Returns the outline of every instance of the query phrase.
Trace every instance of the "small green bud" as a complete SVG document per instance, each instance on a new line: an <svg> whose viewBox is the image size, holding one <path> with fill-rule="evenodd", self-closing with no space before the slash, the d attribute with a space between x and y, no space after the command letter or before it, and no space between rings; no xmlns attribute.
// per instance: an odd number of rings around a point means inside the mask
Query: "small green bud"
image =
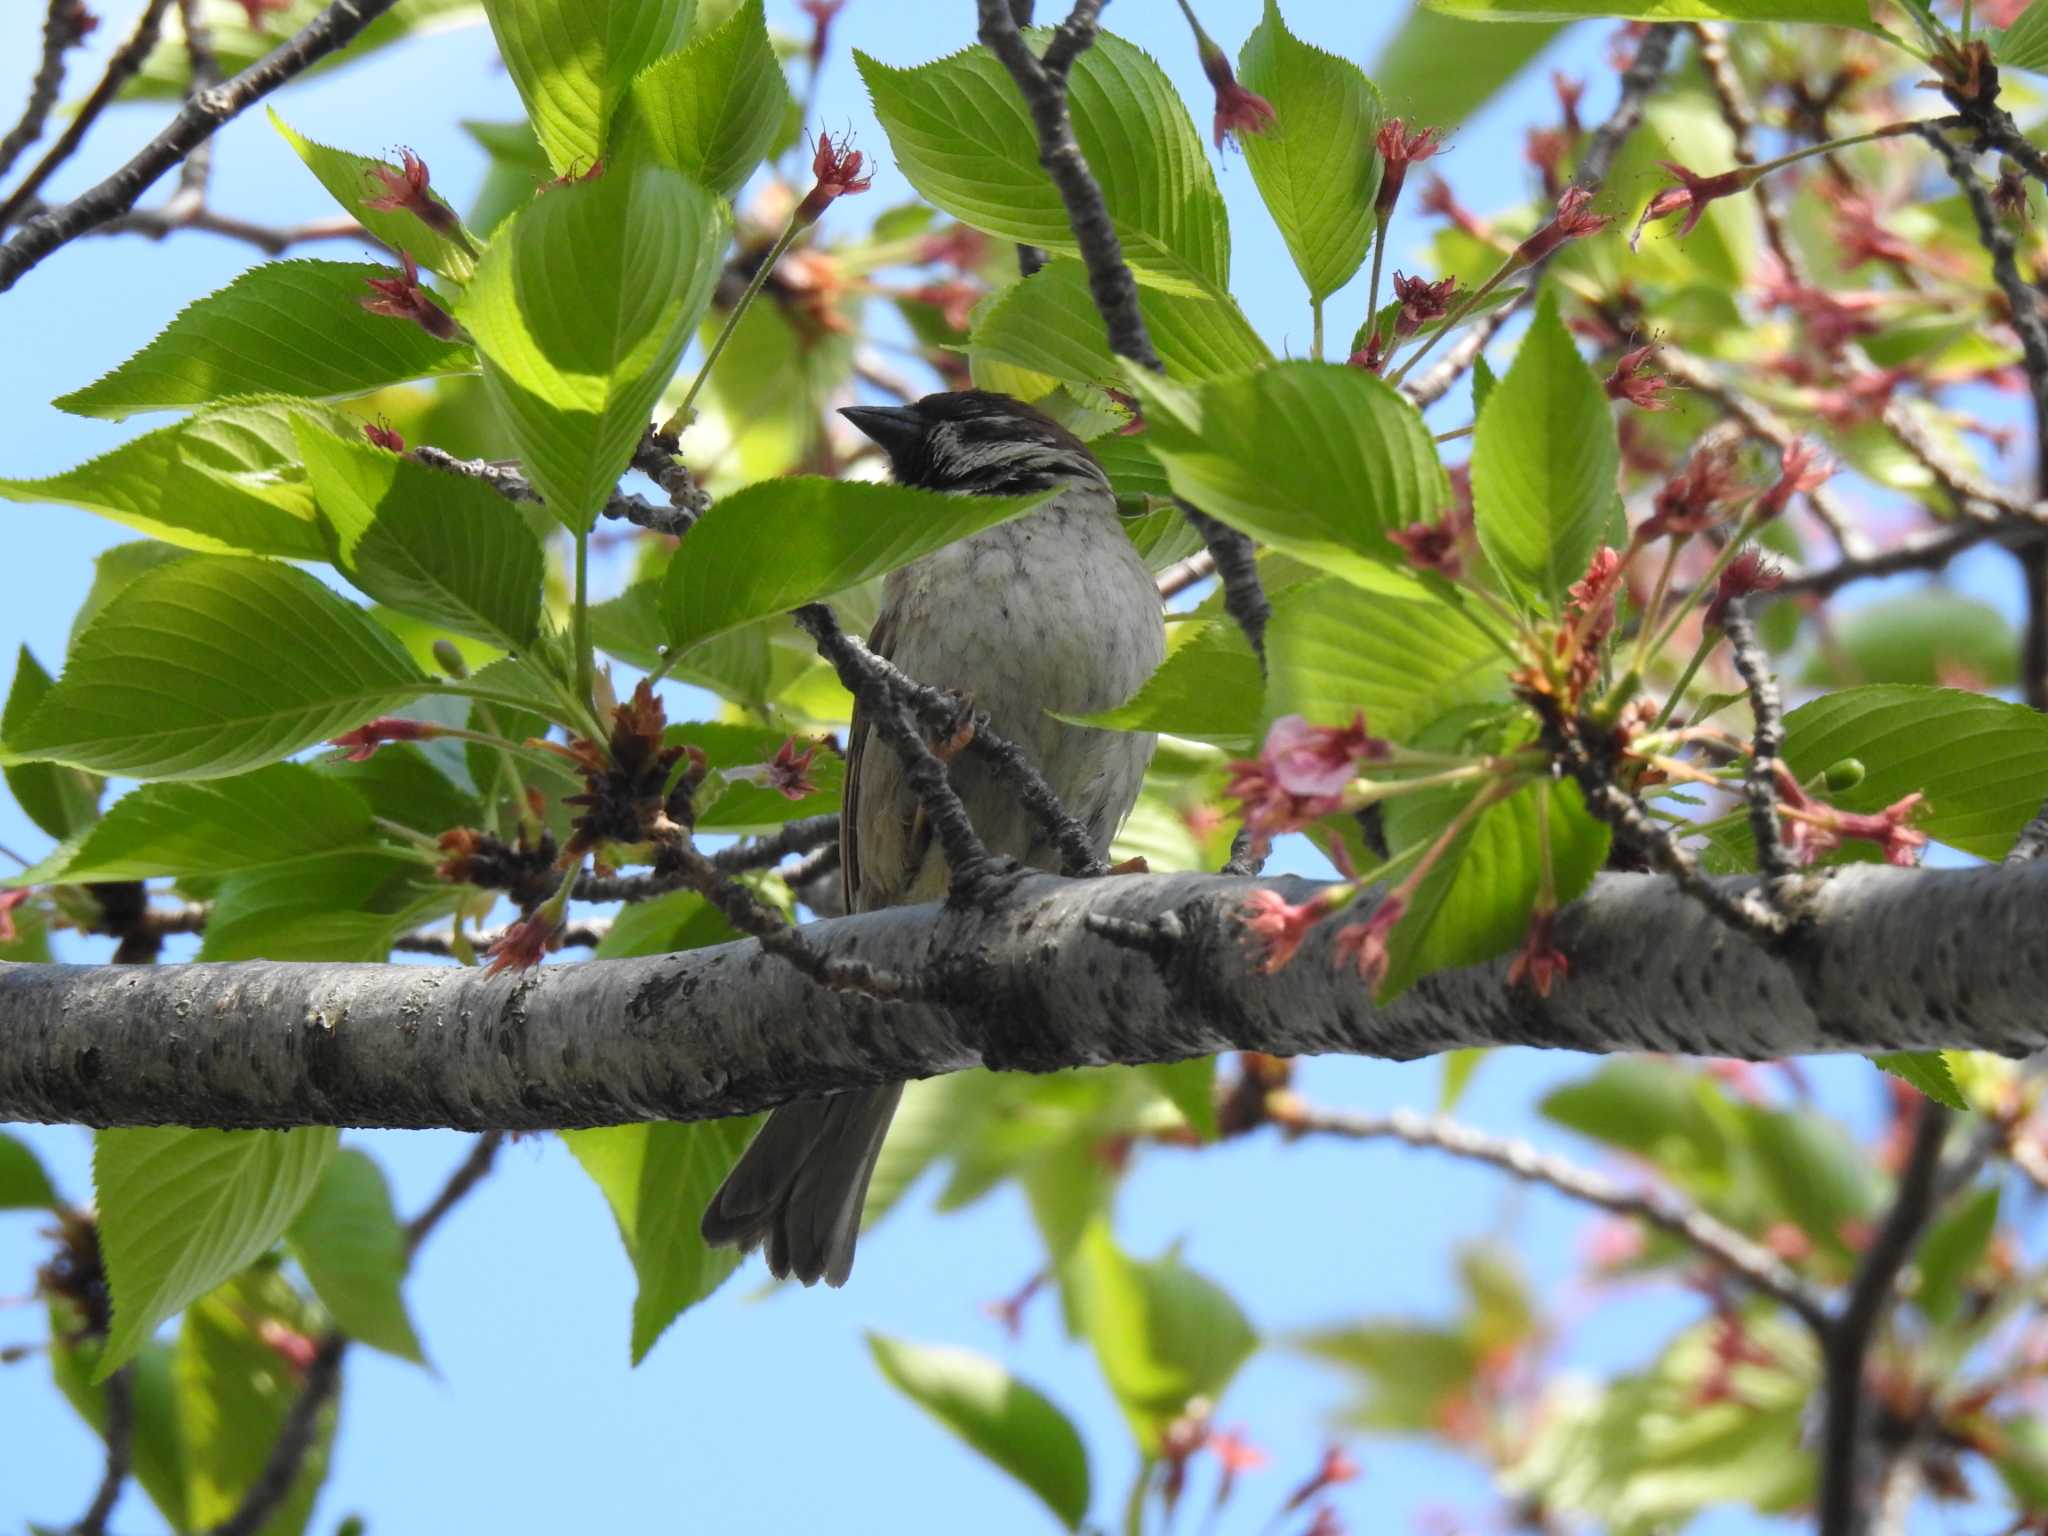
<svg viewBox="0 0 2048 1536"><path fill-rule="evenodd" d="M1860 759L1851 757L1840 760L1827 768L1823 775L1824 786L1829 793L1840 793L1854 788L1866 778L1866 767Z"/></svg>
<svg viewBox="0 0 2048 1536"><path fill-rule="evenodd" d="M468 669L458 649L453 642L444 637L433 641L432 652L437 663L450 678L458 680L468 677Z"/></svg>

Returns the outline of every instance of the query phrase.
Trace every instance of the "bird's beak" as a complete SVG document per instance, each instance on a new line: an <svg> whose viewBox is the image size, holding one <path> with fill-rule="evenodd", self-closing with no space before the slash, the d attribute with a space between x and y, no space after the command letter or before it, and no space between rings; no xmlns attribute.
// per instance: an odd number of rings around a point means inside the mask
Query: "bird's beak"
<svg viewBox="0 0 2048 1536"><path fill-rule="evenodd" d="M911 447L924 435L926 424L913 407L852 406L840 408L839 413L863 433L893 455Z"/></svg>

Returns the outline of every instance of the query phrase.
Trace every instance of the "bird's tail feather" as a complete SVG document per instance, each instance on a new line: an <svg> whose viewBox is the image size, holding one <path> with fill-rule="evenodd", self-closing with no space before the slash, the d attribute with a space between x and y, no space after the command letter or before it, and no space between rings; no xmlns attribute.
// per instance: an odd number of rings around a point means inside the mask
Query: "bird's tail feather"
<svg viewBox="0 0 2048 1536"><path fill-rule="evenodd" d="M850 1273L868 1187L884 1137L902 1094L901 1085L787 1104L774 1111L708 1205L699 1230L710 1246L765 1247L769 1269L778 1279L793 1276L804 1284L842 1285Z"/></svg>

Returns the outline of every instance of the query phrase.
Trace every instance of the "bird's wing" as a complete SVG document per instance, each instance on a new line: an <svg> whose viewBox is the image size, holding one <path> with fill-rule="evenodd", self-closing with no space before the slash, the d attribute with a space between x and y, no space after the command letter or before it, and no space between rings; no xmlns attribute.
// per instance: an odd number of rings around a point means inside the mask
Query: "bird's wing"
<svg viewBox="0 0 2048 1536"><path fill-rule="evenodd" d="M905 901L931 851L932 831L906 780L900 759L880 738L857 700L849 733L840 838L843 898L848 913L869 910ZM892 659L896 639L894 615L885 608L868 640L869 649L885 659Z"/></svg>

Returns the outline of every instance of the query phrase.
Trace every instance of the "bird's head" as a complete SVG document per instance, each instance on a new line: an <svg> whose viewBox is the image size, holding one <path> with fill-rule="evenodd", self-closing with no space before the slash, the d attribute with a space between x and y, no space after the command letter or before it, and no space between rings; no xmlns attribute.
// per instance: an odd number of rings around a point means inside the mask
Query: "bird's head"
<svg viewBox="0 0 2048 1536"><path fill-rule="evenodd" d="M852 406L839 412L887 452L895 479L901 484L942 491L986 495L1029 494L1079 479L1109 486L1106 476L1082 440L1037 409L995 391L969 390L929 395L908 406Z"/></svg>

